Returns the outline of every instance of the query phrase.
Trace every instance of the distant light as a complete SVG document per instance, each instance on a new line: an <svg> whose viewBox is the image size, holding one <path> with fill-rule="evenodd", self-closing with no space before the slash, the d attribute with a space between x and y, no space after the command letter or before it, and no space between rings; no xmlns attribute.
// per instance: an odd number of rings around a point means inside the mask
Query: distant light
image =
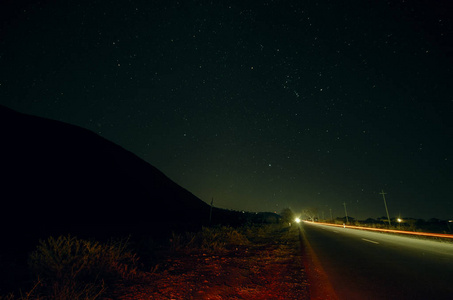
<svg viewBox="0 0 453 300"><path fill-rule="evenodd" d="M296 223L300 223L302 221L298 218L296 218L295 221Z"/></svg>
<svg viewBox="0 0 453 300"><path fill-rule="evenodd" d="M397 219L398 222L402 222L403 220L400 218Z"/></svg>

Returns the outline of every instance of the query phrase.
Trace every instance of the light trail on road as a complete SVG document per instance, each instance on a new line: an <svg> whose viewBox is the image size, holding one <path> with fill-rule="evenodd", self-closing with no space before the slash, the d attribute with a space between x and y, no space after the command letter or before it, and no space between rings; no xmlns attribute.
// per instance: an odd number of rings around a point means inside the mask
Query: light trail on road
<svg viewBox="0 0 453 300"><path fill-rule="evenodd" d="M453 234L428 233L424 232L418 232L399 230L384 229L378 228L373 228L357 226L345 225L341 225L328 223L316 222L316 224L338 227L356 229L374 231L381 232L394 233L398 233L412 235L424 236L431 237L435 237L448 238L453 239ZM308 223L312 223L314 222L304 221L302 222Z"/></svg>
<svg viewBox="0 0 453 300"><path fill-rule="evenodd" d="M453 287L451 283L453 271L453 243L432 240L366 230L358 230L354 228L315 223L305 222L301 227L305 251L309 254L311 261L306 265L321 274L326 274L322 278L327 281L326 286L331 286L337 299L450 299L453 294ZM319 293L312 299L328 299ZM313 278L319 277L316 273Z"/></svg>

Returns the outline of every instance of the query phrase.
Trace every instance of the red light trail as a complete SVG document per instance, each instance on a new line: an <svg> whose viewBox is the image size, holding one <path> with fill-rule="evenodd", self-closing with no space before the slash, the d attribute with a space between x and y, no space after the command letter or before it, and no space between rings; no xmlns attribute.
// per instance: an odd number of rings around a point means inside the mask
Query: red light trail
<svg viewBox="0 0 453 300"><path fill-rule="evenodd" d="M453 239L453 234L428 233L424 232L418 232L399 230L395 230L376 228L361 227L359 226L341 225L328 223L316 222L316 224L321 224L331 226L347 228L365 230L376 231L381 232L398 233L412 235L424 236L435 237L448 238ZM305 221L303 222L307 222L309 221ZM313 223L315 222L311 222L309 223Z"/></svg>

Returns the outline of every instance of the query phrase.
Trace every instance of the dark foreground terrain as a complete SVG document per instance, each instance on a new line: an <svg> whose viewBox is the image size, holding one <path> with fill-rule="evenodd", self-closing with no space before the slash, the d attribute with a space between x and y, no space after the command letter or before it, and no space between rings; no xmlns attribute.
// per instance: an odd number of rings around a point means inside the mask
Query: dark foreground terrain
<svg viewBox="0 0 453 300"><path fill-rule="evenodd" d="M35 277L21 291L14 294L3 294L0 299L309 299L298 228L272 224L274 225L246 226L238 228L224 227L203 228L200 232L193 233L175 234L165 243L155 244L152 240L132 241L128 247L124 241L104 245L93 241L85 241L69 237L50 239L29 256L30 271ZM86 246L87 251L79 250Z"/></svg>
<svg viewBox="0 0 453 300"><path fill-rule="evenodd" d="M111 299L276 299L308 299L308 286L304 271L298 234L298 230L294 228L275 226L269 226L250 229L244 233L245 241L238 236L233 239L231 244L224 248L199 249L181 248L174 252L168 253L157 271L144 276L142 280L130 285L117 285L111 295Z"/></svg>

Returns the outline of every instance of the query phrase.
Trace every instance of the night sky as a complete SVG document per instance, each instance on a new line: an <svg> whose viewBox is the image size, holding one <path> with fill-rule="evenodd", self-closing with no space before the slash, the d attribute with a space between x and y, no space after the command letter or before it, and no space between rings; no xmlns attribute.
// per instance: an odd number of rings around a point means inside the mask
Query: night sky
<svg viewBox="0 0 453 300"><path fill-rule="evenodd" d="M235 210L280 212L287 206L296 212L315 207L327 216L344 216L343 202L347 204L348 215L361 219L386 215L381 193L385 190L390 216L453 219L453 94L453 46L452 5L442 1L366 1L362 0L290 1L96 1L87 1L68 1L2 2L0 41L0 104L22 112L62 121L89 129L127 149L159 169L177 183L208 203L214 198L214 206Z"/></svg>

